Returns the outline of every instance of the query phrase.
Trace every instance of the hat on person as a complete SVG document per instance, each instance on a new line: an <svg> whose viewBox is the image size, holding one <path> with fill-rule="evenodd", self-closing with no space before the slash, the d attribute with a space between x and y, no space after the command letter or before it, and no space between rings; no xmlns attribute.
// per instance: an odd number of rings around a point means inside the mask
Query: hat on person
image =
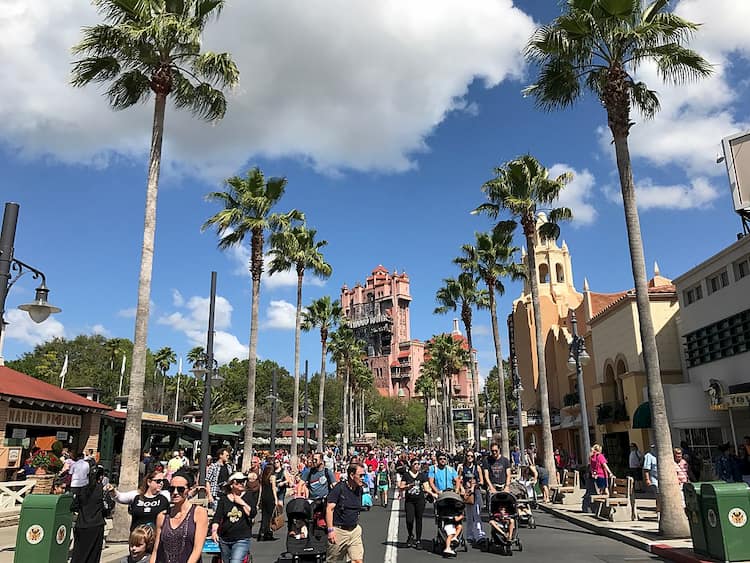
<svg viewBox="0 0 750 563"><path fill-rule="evenodd" d="M180 456L179 451L174 451L173 453L173 457L178 457Z"/></svg>
<svg viewBox="0 0 750 563"><path fill-rule="evenodd" d="M243 481L247 479L247 477L244 473L237 471L236 471L229 476L227 480L227 484L229 484L233 481L237 480L238 481Z"/></svg>

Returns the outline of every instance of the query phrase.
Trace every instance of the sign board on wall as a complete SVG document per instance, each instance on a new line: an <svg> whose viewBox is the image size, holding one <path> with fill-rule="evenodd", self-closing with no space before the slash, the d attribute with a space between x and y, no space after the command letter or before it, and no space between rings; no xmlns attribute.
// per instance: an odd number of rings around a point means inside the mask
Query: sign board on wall
<svg viewBox="0 0 750 563"><path fill-rule="evenodd" d="M27 433L27 429L13 429L12 434L12 438L17 439L23 439L25 438Z"/></svg>
<svg viewBox="0 0 750 563"><path fill-rule="evenodd" d="M468 408L454 408L452 413L453 417L453 421L457 423L469 423L473 422L473 410Z"/></svg>
<svg viewBox="0 0 750 563"><path fill-rule="evenodd" d="M41 411L37 411L29 409L9 408L7 424L11 425L34 426L59 427L66 428L81 428L82 422L81 415L76 414L64 413Z"/></svg>

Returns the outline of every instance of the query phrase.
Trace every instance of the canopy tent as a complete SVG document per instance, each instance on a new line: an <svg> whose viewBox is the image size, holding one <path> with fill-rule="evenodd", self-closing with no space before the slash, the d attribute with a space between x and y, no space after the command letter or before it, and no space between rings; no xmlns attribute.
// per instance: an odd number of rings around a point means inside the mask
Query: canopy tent
<svg viewBox="0 0 750 563"><path fill-rule="evenodd" d="M646 401L639 405L633 413L632 424L633 429L652 429L652 424L651 409L650 402Z"/></svg>

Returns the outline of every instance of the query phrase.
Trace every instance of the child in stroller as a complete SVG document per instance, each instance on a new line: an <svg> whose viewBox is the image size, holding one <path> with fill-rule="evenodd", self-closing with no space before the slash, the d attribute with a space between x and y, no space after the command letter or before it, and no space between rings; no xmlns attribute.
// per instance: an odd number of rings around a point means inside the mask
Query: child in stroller
<svg viewBox="0 0 750 563"><path fill-rule="evenodd" d="M447 491L440 494L434 503L435 516L437 529L437 534L433 541L433 553L441 551L446 556L456 556L455 547L462 547L465 553L469 549L463 534L463 526L461 522L464 518L464 511L465 505L461 496L451 491Z"/></svg>
<svg viewBox="0 0 750 563"><path fill-rule="evenodd" d="M517 503L517 517L519 525L534 528L536 527L535 520L532 510L537 507L536 500L536 494L533 487L533 483L514 480L509 487L509 491L516 497Z"/></svg>
<svg viewBox="0 0 750 563"><path fill-rule="evenodd" d="M489 522L491 530L490 541L484 543L483 545L488 551L492 551L493 546L499 546L503 555L512 555L512 547L515 545L520 552L523 548L517 532L518 506L515 496L510 493L504 492L498 492L493 494L490 500L490 518Z"/></svg>
<svg viewBox="0 0 750 563"><path fill-rule="evenodd" d="M288 534L286 540L286 552L291 559L296 562L302 559L321 563L325 558L328 543L324 517L321 513L324 508L325 499L312 501L297 497L289 502L286 509Z"/></svg>

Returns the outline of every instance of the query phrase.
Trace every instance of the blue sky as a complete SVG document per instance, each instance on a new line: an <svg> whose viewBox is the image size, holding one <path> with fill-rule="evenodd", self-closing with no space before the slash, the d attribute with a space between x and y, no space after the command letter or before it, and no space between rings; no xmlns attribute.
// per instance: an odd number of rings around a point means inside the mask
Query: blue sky
<svg viewBox="0 0 750 563"><path fill-rule="evenodd" d="M205 48L232 51L241 69L241 86L230 94L226 120L210 126L172 108L167 112L163 175L160 187L149 340L152 349L170 345L180 356L205 339L210 270L218 271L217 355L221 361L246 354L250 320L250 282L246 266L248 248L220 252L214 232L200 233L200 224L218 209L203 197L222 186L222 180L258 164L267 175L286 175L289 189L278 210L300 208L329 245L324 252L334 271L329 281L310 280L304 288L304 303L364 279L378 264L411 275L413 338L424 339L451 328L451 316L432 316L435 292L443 278L458 273L450 261L489 221L468 215L482 200L480 187L495 166L529 151L556 172L571 169L576 177L562 198L577 218L561 232L572 253L576 287L587 277L593 291L610 292L633 287L616 171L602 108L590 98L569 111L546 114L519 93L535 76L519 54L534 27L555 17L554 2L491 0L432 0L349 2L334 0L309 2L291 9L275 1L228 2L222 19L207 31ZM99 20L86 0L67 0L44 6L12 0L0 19L0 44L7 55L0 91L0 161L4 175L0 200L21 203L15 256L46 272L51 301L64 311L41 325L33 325L14 307L33 298L34 281L25 276L13 288L7 302L9 326L3 355L11 360L47 338L97 332L132 339L142 232L151 104L115 114L94 87L78 91L67 85L71 47L83 26ZM733 241L741 225L733 211L724 166L715 164L722 137L750 128L747 73L750 42L743 24L750 18L750 3L727 0L683 0L672 5L681 14L704 25L692 44L717 66L712 79L682 88L661 85L647 66L639 75L661 93L663 112L648 124L636 115L631 141L649 274L656 259L664 276L676 277ZM294 279L275 277L263 283L258 354L292 369ZM483 375L490 369L493 354L487 314L475 315L475 340ZM319 366L318 334L302 336L302 357ZM504 319L521 287L509 283L498 314Z"/></svg>

